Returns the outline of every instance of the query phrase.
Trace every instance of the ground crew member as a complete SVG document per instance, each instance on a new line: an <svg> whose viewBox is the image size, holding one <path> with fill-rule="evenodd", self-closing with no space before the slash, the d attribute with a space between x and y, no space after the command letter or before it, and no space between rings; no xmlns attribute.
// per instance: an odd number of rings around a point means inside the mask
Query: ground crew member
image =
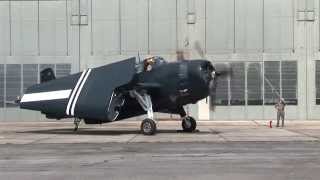
<svg viewBox="0 0 320 180"><path fill-rule="evenodd" d="M277 126L275 127L279 127L280 121L280 117L282 121L282 127L284 127L285 110L285 105L286 105L284 100L283 98L279 98L277 104L276 103L275 107L277 111Z"/></svg>

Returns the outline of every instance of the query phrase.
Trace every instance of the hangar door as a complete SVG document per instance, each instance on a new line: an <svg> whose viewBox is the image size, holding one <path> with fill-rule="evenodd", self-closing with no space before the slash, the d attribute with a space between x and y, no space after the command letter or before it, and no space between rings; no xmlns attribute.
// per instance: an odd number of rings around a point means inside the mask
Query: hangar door
<svg viewBox="0 0 320 180"><path fill-rule="evenodd" d="M91 67L94 67L107 64L140 54L141 58L149 54L156 55L166 55L175 54L177 43L177 11L178 5L177 0L79 0L74 3L79 3L79 11L72 15L75 20L79 19L80 53L79 59L80 65L80 70ZM156 113L155 117L164 118L169 118L169 115ZM165 38L158 38L160 37L167 37ZM165 59L171 59L167 57Z"/></svg>
<svg viewBox="0 0 320 180"><path fill-rule="evenodd" d="M49 67L53 68L58 78L79 70L79 45L80 41L79 32L80 32L78 20L79 4L79 0L20 0L10 1L6 1L0 1L0 121L33 121L43 119L43 116L36 112L21 110L13 103L17 96L21 96L27 87L39 82L39 72L43 69Z"/></svg>
<svg viewBox="0 0 320 180"><path fill-rule="evenodd" d="M18 0L8 1L0 1L0 121L8 121L39 120L45 118L37 112L21 110L12 102L19 96L31 85L39 82L39 72L46 67L50 67L54 69L59 77L80 71L86 68L97 66L136 55L138 51L142 54L166 54L175 52L176 44L176 15L177 1L167 0ZM168 36L169 38L158 39L159 36Z"/></svg>

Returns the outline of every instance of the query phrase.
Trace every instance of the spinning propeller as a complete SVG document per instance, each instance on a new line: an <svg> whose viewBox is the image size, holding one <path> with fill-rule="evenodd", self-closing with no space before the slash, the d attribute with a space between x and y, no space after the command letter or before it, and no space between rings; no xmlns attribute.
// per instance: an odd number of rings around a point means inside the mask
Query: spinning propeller
<svg viewBox="0 0 320 180"><path fill-rule="evenodd" d="M210 74L210 81L208 87L210 99L210 109L214 111L215 110L216 94L217 82L217 78L226 78L230 76L232 76L232 69L230 65L229 64L221 63L217 63L213 65L215 66L210 68L211 67L204 68L204 73L209 74ZM194 46L194 48L201 58L204 59L209 60L209 59L204 52L204 51L199 41L195 41Z"/></svg>

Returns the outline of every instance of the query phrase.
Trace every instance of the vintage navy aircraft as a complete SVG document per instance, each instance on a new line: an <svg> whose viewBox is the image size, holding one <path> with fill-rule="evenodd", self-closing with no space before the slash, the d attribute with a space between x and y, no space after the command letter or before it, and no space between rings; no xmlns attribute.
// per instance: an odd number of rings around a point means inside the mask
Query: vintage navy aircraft
<svg viewBox="0 0 320 180"><path fill-rule="evenodd" d="M156 123L154 119L153 112L162 112L166 113L179 114L182 119L182 127L185 132L193 132L196 128L196 122L194 118L187 115L183 107L185 105L196 102L210 95L215 98L216 80L223 72L217 72L211 62L206 60L193 60L174 62L166 62L162 57L152 57L139 62L134 57L129 59L95 68L91 68L79 73L56 79L52 69L48 68L41 72L41 83L28 88L25 93L19 101L21 108L39 111L47 116L47 118L59 119L68 118L74 118L75 130L77 130L81 119L87 124L98 124L116 121L140 115L147 114L147 118L142 121L141 126L141 132L146 135L151 135L155 133L157 128Z"/></svg>

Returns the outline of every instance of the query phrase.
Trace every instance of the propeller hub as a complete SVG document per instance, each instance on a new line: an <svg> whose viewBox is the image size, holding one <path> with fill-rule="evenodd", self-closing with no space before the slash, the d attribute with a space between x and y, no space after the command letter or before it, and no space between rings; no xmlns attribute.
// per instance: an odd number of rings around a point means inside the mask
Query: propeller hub
<svg viewBox="0 0 320 180"><path fill-rule="evenodd" d="M216 76L216 72L214 70L211 72L211 76L213 80Z"/></svg>

